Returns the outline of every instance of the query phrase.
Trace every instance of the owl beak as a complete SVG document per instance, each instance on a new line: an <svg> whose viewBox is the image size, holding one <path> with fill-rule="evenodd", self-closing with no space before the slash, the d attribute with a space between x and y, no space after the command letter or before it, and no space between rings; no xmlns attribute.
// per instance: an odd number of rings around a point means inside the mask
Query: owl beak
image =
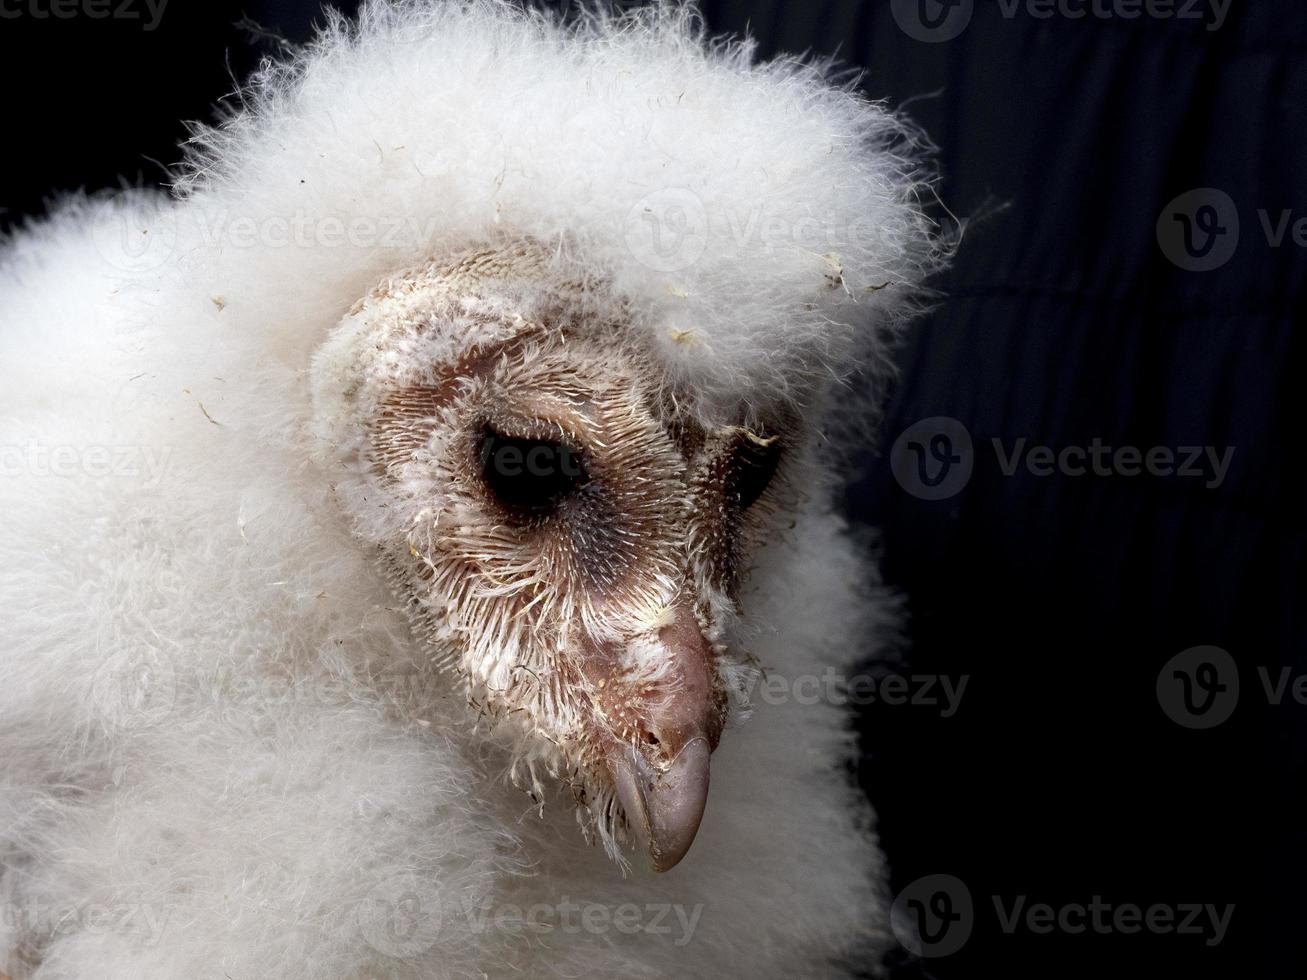
<svg viewBox="0 0 1307 980"><path fill-rule="evenodd" d="M636 717L647 736L638 744L613 740L604 759L633 835L648 853L655 871L667 871L681 861L693 843L703 817L709 788L709 757L720 736L722 720L711 676L711 652L689 608L680 608L671 623L660 630L658 640L670 662L671 685L626 705L630 714Z"/></svg>
<svg viewBox="0 0 1307 980"><path fill-rule="evenodd" d="M665 770L652 765L634 746L627 745L616 749L609 755L608 764L618 798L624 809L633 834L649 855L654 871L664 872L678 864L688 851L696 836L704 813L708 791L710 747L706 737L698 736L687 742Z"/></svg>

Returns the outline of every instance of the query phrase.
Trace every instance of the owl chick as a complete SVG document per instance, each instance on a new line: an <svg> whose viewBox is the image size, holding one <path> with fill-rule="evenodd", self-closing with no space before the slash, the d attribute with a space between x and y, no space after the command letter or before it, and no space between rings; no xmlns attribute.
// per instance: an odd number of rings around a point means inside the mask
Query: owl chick
<svg viewBox="0 0 1307 980"><path fill-rule="evenodd" d="M707 37L692 7L670 2L565 20L497 0L366 4L357 23L334 16L314 45L260 71L235 111L191 139L172 191L74 200L5 244L0 262L0 546L0 970L17 980L65 978L679 977L846 975L877 956L889 932L869 806L846 774L854 745L840 699L797 696L807 680L849 675L893 624L892 606L829 501L836 434L862 412L847 392L858 371L877 390L895 331L919 308L920 286L944 250L919 201L930 185L912 128L814 64L756 60L751 42Z"/></svg>

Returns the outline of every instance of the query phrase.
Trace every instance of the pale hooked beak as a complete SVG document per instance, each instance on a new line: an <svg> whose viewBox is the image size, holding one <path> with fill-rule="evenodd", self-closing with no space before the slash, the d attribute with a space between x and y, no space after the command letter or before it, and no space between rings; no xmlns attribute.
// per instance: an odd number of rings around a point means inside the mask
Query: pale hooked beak
<svg viewBox="0 0 1307 980"><path fill-rule="evenodd" d="M706 737L698 736L686 744L664 771L656 767L631 745L614 750L607 761L619 799L626 813L633 835L649 854L655 872L667 871L679 863L689 850L697 834L705 809L709 783L709 758L711 750Z"/></svg>
<svg viewBox="0 0 1307 980"><path fill-rule="evenodd" d="M605 762L632 833L647 852L655 871L664 872L677 865L690 849L703 818L709 786L709 757L719 738L722 723L711 678L710 650L689 610L678 607L673 623L659 630L659 640L671 661L670 682L664 689L625 705L647 735L638 745L614 740L606 753Z"/></svg>

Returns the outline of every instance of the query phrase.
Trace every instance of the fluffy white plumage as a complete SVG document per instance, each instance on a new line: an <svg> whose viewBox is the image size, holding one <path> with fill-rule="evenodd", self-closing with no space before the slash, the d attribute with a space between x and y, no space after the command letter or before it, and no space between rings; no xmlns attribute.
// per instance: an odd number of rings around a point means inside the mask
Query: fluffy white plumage
<svg viewBox="0 0 1307 980"><path fill-rule="evenodd" d="M884 365L891 331L915 308L916 289L940 253L916 200L923 181L908 128L813 67L789 60L757 65L747 44L705 41L689 12L673 4L569 29L492 1L368 6L358 26L337 21L295 61L265 69L229 119L197 133L173 199L143 193L73 202L7 243L0 258L0 603L6 611L0 683L0 968L19 978L208 978L830 976L873 955L886 933L870 811L848 779L849 718L834 704L762 704L714 753L711 801L693 851L667 876L627 875L578 833L571 803L552 786L541 811L506 776L529 752L478 725L464 684L439 670L368 536L366 491L340 453L352 409L341 400L364 355L347 341L367 295L404 288L423 263L531 242L547 283L580 283L593 319L621 326L614 350L642 352L690 422L707 430L798 411L807 442L790 450L805 487L755 554L727 628L764 668L789 681L852 668L893 615L825 497L826 454L815 437L839 377ZM378 350L369 378L407 369L403 352ZM627 649L643 671L658 654L647 642ZM450 334L443 356L456 357L470 338Z"/></svg>

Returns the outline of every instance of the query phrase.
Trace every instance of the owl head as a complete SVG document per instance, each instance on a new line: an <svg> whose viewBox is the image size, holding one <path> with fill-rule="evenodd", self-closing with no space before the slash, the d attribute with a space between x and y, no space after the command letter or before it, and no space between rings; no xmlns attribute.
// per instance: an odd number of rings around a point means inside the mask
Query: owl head
<svg viewBox="0 0 1307 980"><path fill-rule="evenodd" d="M787 456L805 438L793 397L767 405L706 401L676 375L633 323L630 305L602 279L569 276L538 243L522 240L474 247L387 278L346 317L318 356L314 370L321 437L336 462L335 494L401 596L433 666L445 670L509 746L527 789L538 792L541 772L563 781L610 850L631 839L660 871L679 863L695 837L708 795L710 758L751 665L736 640L737 601L754 546L785 507Z"/></svg>

